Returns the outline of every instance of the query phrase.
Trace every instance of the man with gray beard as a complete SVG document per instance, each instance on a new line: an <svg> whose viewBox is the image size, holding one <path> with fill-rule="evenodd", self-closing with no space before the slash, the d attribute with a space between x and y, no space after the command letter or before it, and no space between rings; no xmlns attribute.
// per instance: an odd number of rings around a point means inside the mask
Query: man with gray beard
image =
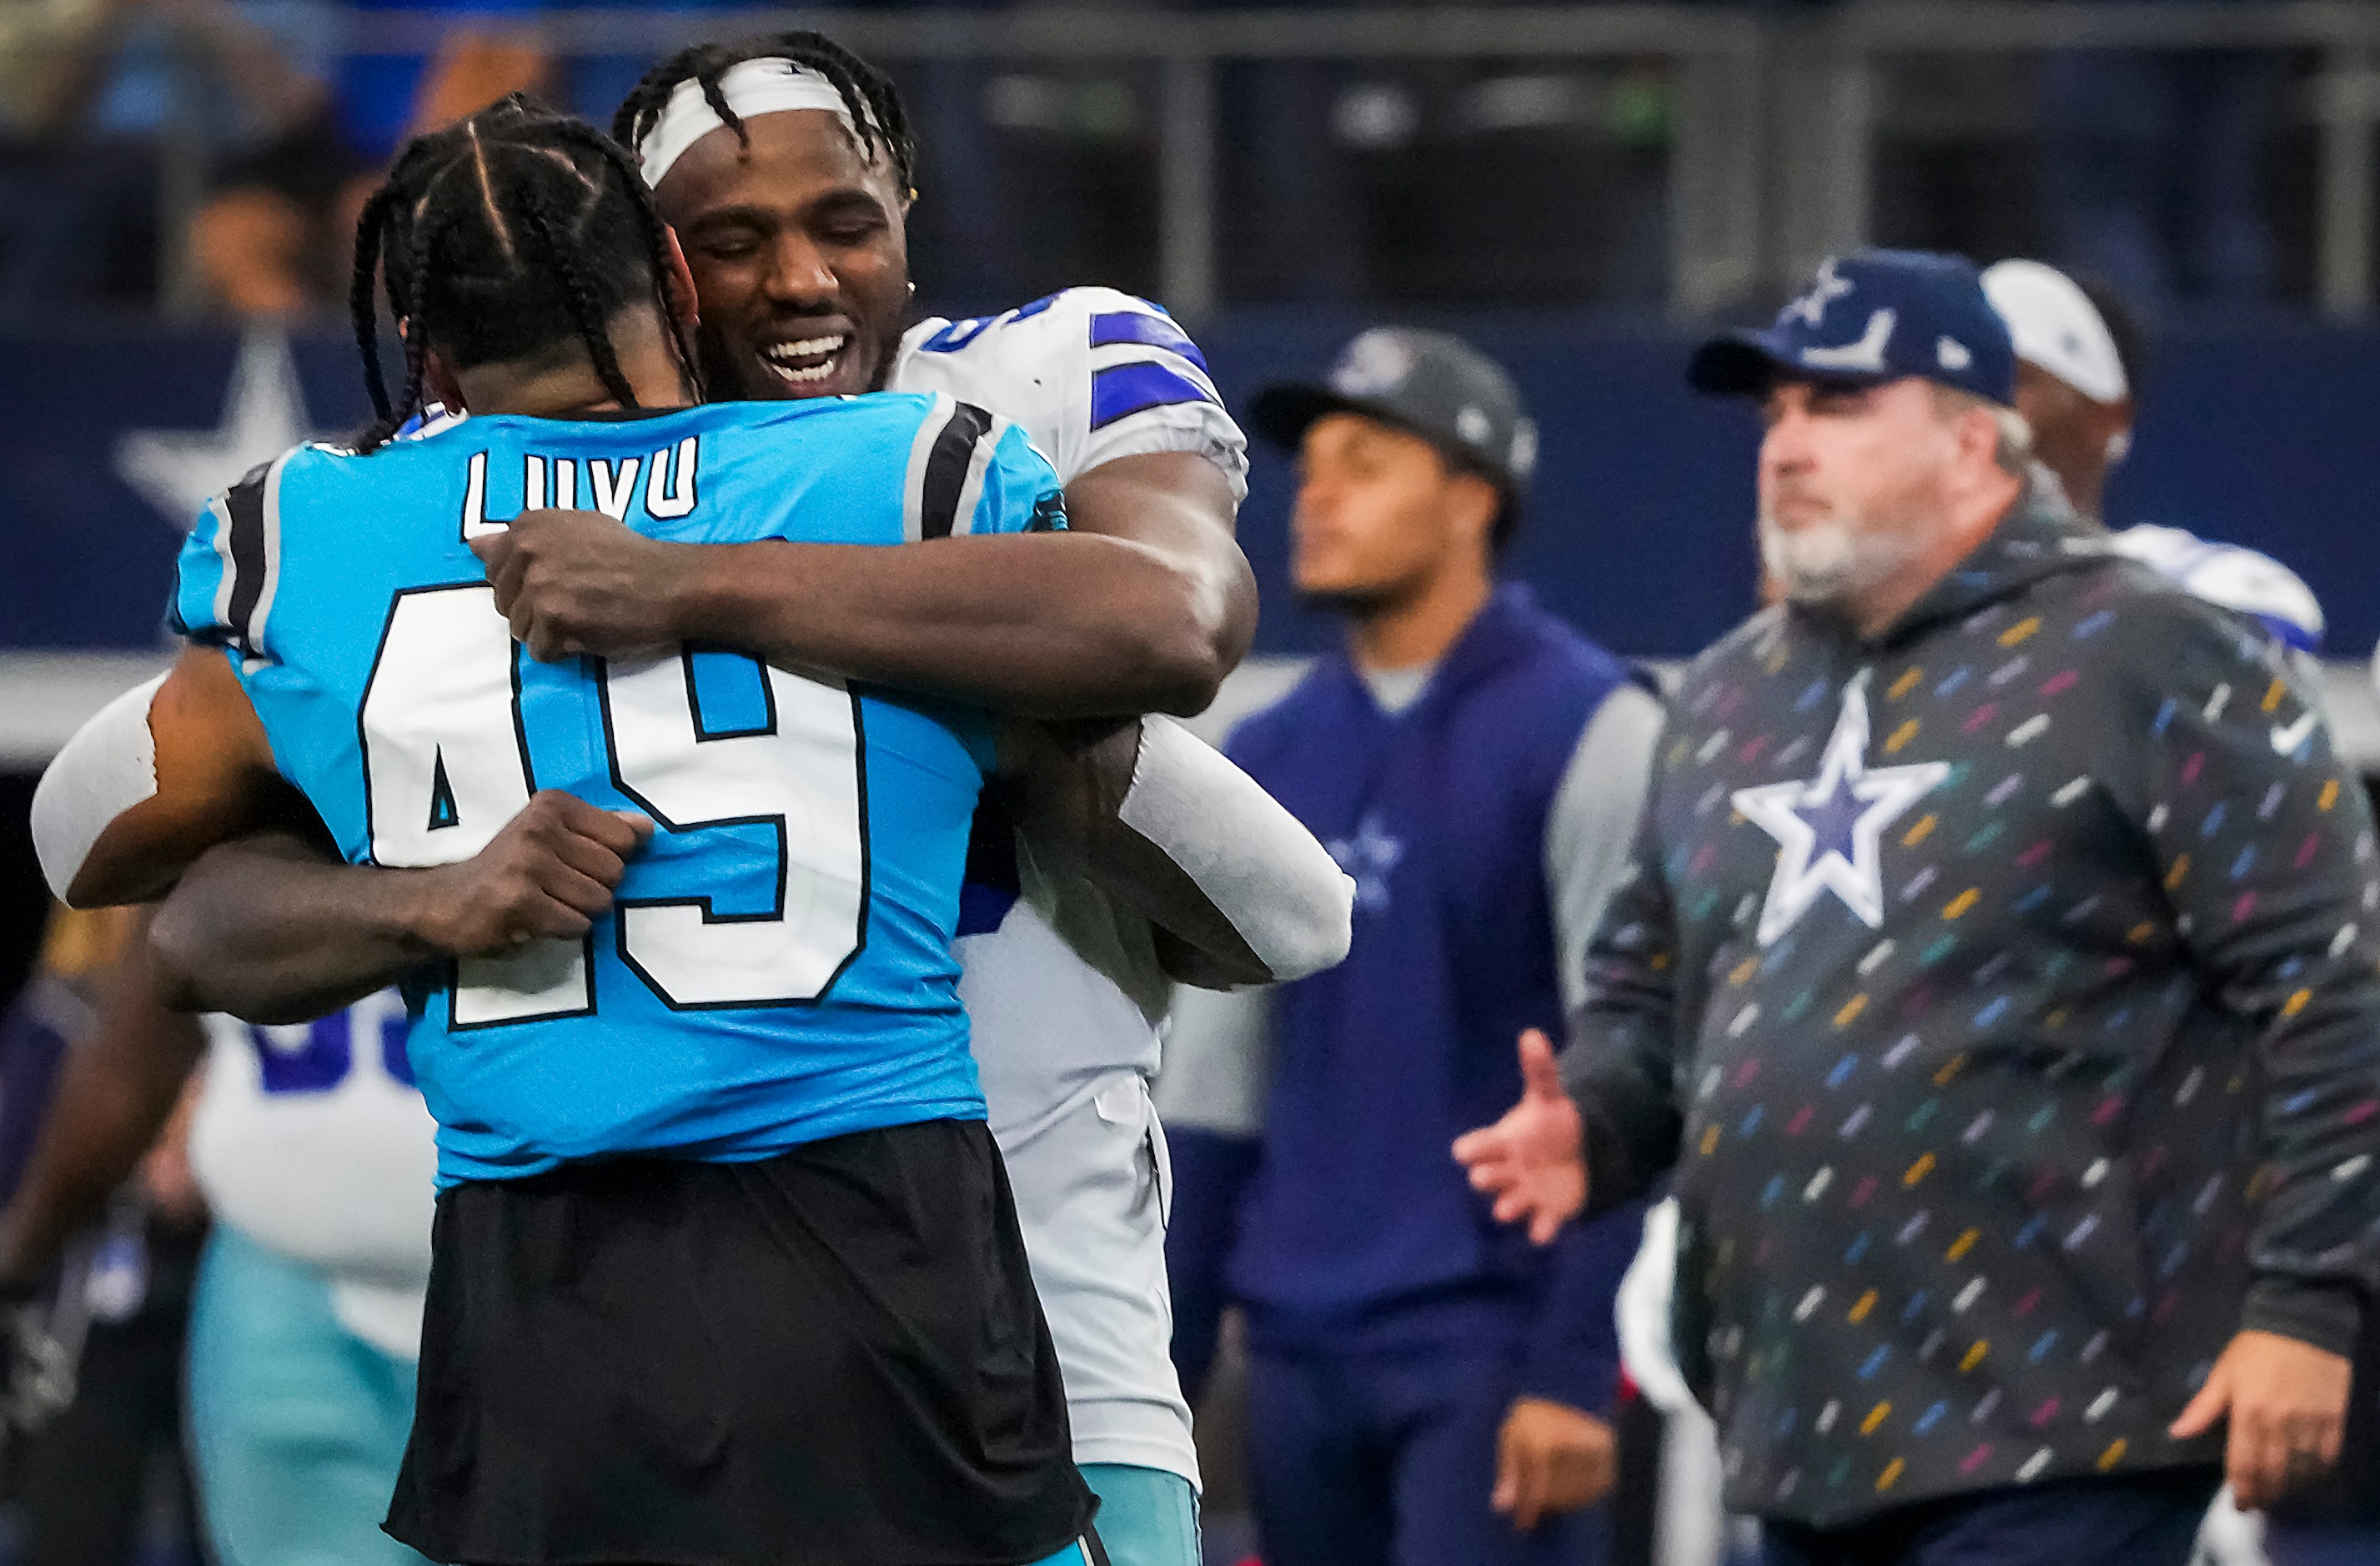
<svg viewBox="0 0 2380 1566"><path fill-rule="evenodd" d="M2187 1560L2204 1506L2224 1476L2252 1509L2316 1476L2337 1455L2353 1343L2380 1269L2380 896L2369 807L2274 639L2114 552L2100 531L2029 492L2029 431L2012 410L2016 356L1970 264L1955 258L1876 250L1830 261L1772 326L1706 344L1690 372L1701 390L1761 399L1760 524L1765 568L1783 599L1696 660L1672 709L1628 882L1603 917L1566 1054L1525 1036L1522 1102L1455 1147L1475 1184L1540 1239L1671 1172L1681 1212L1674 1335L1687 1379L1718 1423L1730 1509L1760 1516L1777 1566Z"/></svg>

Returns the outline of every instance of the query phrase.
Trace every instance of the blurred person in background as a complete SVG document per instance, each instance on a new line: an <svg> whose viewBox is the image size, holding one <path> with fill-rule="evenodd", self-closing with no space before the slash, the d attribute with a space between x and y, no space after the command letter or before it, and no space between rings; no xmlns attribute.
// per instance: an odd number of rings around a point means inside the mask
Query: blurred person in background
<svg viewBox="0 0 2380 1566"><path fill-rule="evenodd" d="M1698 389L1766 399L1759 477L1763 554L1786 598L1698 659L1675 706L1630 880L1604 920L1566 1057L1524 1039L1525 1098L1455 1150L1503 1216L1545 1235L1674 1167L1681 1220L1677 1351L1720 1428L1730 1505L1761 1517L1773 1563L2184 1561L2221 1479L2255 1508L2314 1479L2337 1454L2354 1343L2373 1285L2380 1035L2370 813L2282 648L2107 549L2064 503L2033 496L2011 337L1962 260L1876 250L1830 261L1767 331L1724 334L1694 356Z"/></svg>
<svg viewBox="0 0 2380 1566"><path fill-rule="evenodd" d="M164 1009L146 952L134 953L140 968L110 989L90 1041L74 1052L26 1140L31 1155L0 1222L0 1292L22 1298L110 1208L111 1199L196 1086L187 1140L188 1170L213 1219L188 1304L187 1427L208 1543L219 1566L405 1566L422 1559L381 1531L410 1424L431 1216L434 1129L407 1064L405 1004L393 989L310 1024L257 1028L223 1014L194 1021ZM472 889L476 906L503 907L504 888L491 875ZM26 1397L40 1365L19 1357L8 1394ZM181 1341L176 1338L174 1373L179 1393Z"/></svg>
<svg viewBox="0 0 2380 1566"><path fill-rule="evenodd" d="M144 297L153 285L155 159L146 149L116 145L85 134L91 108L115 71L125 5L119 0L0 0L0 322L30 319L35 311L99 297ZM131 270L110 265L111 251L140 249L143 262Z"/></svg>
<svg viewBox="0 0 2380 1566"><path fill-rule="evenodd" d="M273 142L322 105L321 82L288 64L289 45L329 15L327 6L298 0L7 0L0 5L0 319L48 321L61 306L147 302L168 279L160 275L156 210L171 163Z"/></svg>
<svg viewBox="0 0 2380 1566"><path fill-rule="evenodd" d="M2273 288L2273 237L2264 207L2266 145L2287 79L2287 56L2278 52L2195 48L2161 50L2086 49L2051 52L2044 60L2041 78L2042 190L2052 254L2117 285L2157 313L2183 298L2237 305L2265 300ZM2267 0L2228 0L2243 7Z"/></svg>
<svg viewBox="0 0 2380 1566"><path fill-rule="evenodd" d="M192 260L210 304L242 317L286 316L345 304L357 219L398 140L444 127L510 92L547 91L556 79L556 66L540 39L492 0L455 6L456 23L429 56L348 55L328 68L328 79L283 67L287 103L268 133L253 136L217 170L213 189L192 218Z"/></svg>
<svg viewBox="0 0 2380 1566"><path fill-rule="evenodd" d="M2082 517L2107 523L2105 498L2109 478L2131 449L2143 349L2139 327L2113 292L2083 284L2041 261L2013 258L1995 264L1981 274L1985 295L2010 329L2018 358L2015 407L2032 430L2038 483L2052 481ZM2321 653L2325 621L2314 593L2289 567L2251 548L2205 540L2179 527L2138 523L2113 531L2114 547L2169 578L2188 592L2257 621L2287 646L2312 658Z"/></svg>
<svg viewBox="0 0 2380 1566"><path fill-rule="evenodd" d="M1463 343L1440 334L1381 328L1354 339L1322 384L1269 387L1251 407L1257 431L1300 455L1293 573L1300 594L1343 615L1348 638L1281 702L1240 724L1227 750L1323 841L1357 885L1352 951L1339 968L1267 994L1182 1004L1171 1043L1188 1082L1219 1079L1218 1054L1255 1074L1260 1124L1235 1125L1169 1086L1178 1180L1168 1248L1177 1295L1175 1354L1194 1389L1205 1377L1224 1302L1243 1307L1251 1348L1249 1461L1258 1530L1268 1566L1595 1561L1602 1555L1600 1502L1615 1477L1613 1293L1638 1239L1633 1210L1578 1231L1548 1256L1500 1230L1443 1154L1450 1138L1519 1083L1506 1040L1516 1027L1552 1027L1575 992L1579 954L1623 863L1661 719L1658 703L1627 666L1543 611L1496 566L1519 521L1537 439L1507 373Z"/></svg>
<svg viewBox="0 0 2380 1566"><path fill-rule="evenodd" d="M163 1545L171 1560L197 1561L196 1524L183 1450L185 1341L207 1210L190 1177L186 1098L176 1081L154 1097L141 1135L46 1239L39 1263L0 1273L7 1384L0 1391L0 1448L27 1527L13 1560L20 1566L133 1566ZM55 910L37 974L0 1023L0 1187L18 1193L11 1215L36 1184L55 1141L51 1105L110 1082L121 1059L150 1050L196 1049L189 1019L164 1016L148 998L147 913ZM174 1536L152 1537L162 1477Z"/></svg>

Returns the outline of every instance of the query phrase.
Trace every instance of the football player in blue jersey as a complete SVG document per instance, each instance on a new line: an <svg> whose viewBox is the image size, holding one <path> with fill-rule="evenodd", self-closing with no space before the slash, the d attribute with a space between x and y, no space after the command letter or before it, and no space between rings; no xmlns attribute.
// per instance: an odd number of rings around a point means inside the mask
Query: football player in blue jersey
<svg viewBox="0 0 2380 1566"><path fill-rule="evenodd" d="M350 861L452 868L507 844L537 859L536 892L464 948L435 941L471 923L437 871L380 878L376 928L350 897L326 923L340 974L313 973L317 1005L443 954L435 977L415 974L414 1061L441 1125L442 1196L418 1419L390 1529L451 1560L1036 1560L1086 1524L1089 1501L1065 1460L1063 1408L976 1090L948 949L966 818L990 761L991 725L966 708L808 678L699 642L553 665L523 657L469 552L509 511L580 494L641 531L687 541L889 542L1062 524L1053 477L1013 425L942 395L771 408L692 408L684 264L616 150L580 126L509 105L415 146L367 217L357 292L369 363L371 279L382 271L407 336L407 393L355 453L305 447L250 476L209 510L186 553L176 607L188 630L230 654L187 658L147 708L152 791L51 862L80 901L137 895L207 841L257 821L277 769L303 786ZM1161 884L1163 848L1133 823L1135 748L1042 746L1061 787L1021 794L1064 870L1098 873L1102 852ZM1172 929L1225 980L1274 975L1180 868ZM411 443L382 443L427 390L479 416ZM1087 771L1081 756L1123 758L1122 780ZM666 829L640 851L640 810Z"/></svg>

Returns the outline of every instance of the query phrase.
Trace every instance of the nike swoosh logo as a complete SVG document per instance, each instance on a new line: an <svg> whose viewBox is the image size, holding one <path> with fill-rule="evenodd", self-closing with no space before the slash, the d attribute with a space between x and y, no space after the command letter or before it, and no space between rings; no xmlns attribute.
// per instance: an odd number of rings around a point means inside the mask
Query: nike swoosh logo
<svg viewBox="0 0 2380 1566"><path fill-rule="evenodd" d="M2275 725L2270 732L2270 741L2275 753L2283 756L2292 756L2312 734L2318 722L2318 714L2311 710L2304 712L2294 722L2287 725Z"/></svg>

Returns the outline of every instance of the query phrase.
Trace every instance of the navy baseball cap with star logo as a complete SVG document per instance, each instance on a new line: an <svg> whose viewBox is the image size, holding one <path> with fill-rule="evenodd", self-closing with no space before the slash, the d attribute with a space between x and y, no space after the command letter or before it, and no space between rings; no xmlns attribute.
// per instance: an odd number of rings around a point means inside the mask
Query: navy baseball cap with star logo
<svg viewBox="0 0 2380 1566"><path fill-rule="evenodd" d="M1696 390L1720 395L1763 395L1778 378L1850 381L1873 384L1911 377L1928 379L2003 406L2013 405L2017 358L2009 329L1986 297L1977 268L1962 257L1920 251L1871 249L1826 260L1803 292L1785 307L1769 328L1730 330L1701 345L1689 362L1688 380Z"/></svg>

